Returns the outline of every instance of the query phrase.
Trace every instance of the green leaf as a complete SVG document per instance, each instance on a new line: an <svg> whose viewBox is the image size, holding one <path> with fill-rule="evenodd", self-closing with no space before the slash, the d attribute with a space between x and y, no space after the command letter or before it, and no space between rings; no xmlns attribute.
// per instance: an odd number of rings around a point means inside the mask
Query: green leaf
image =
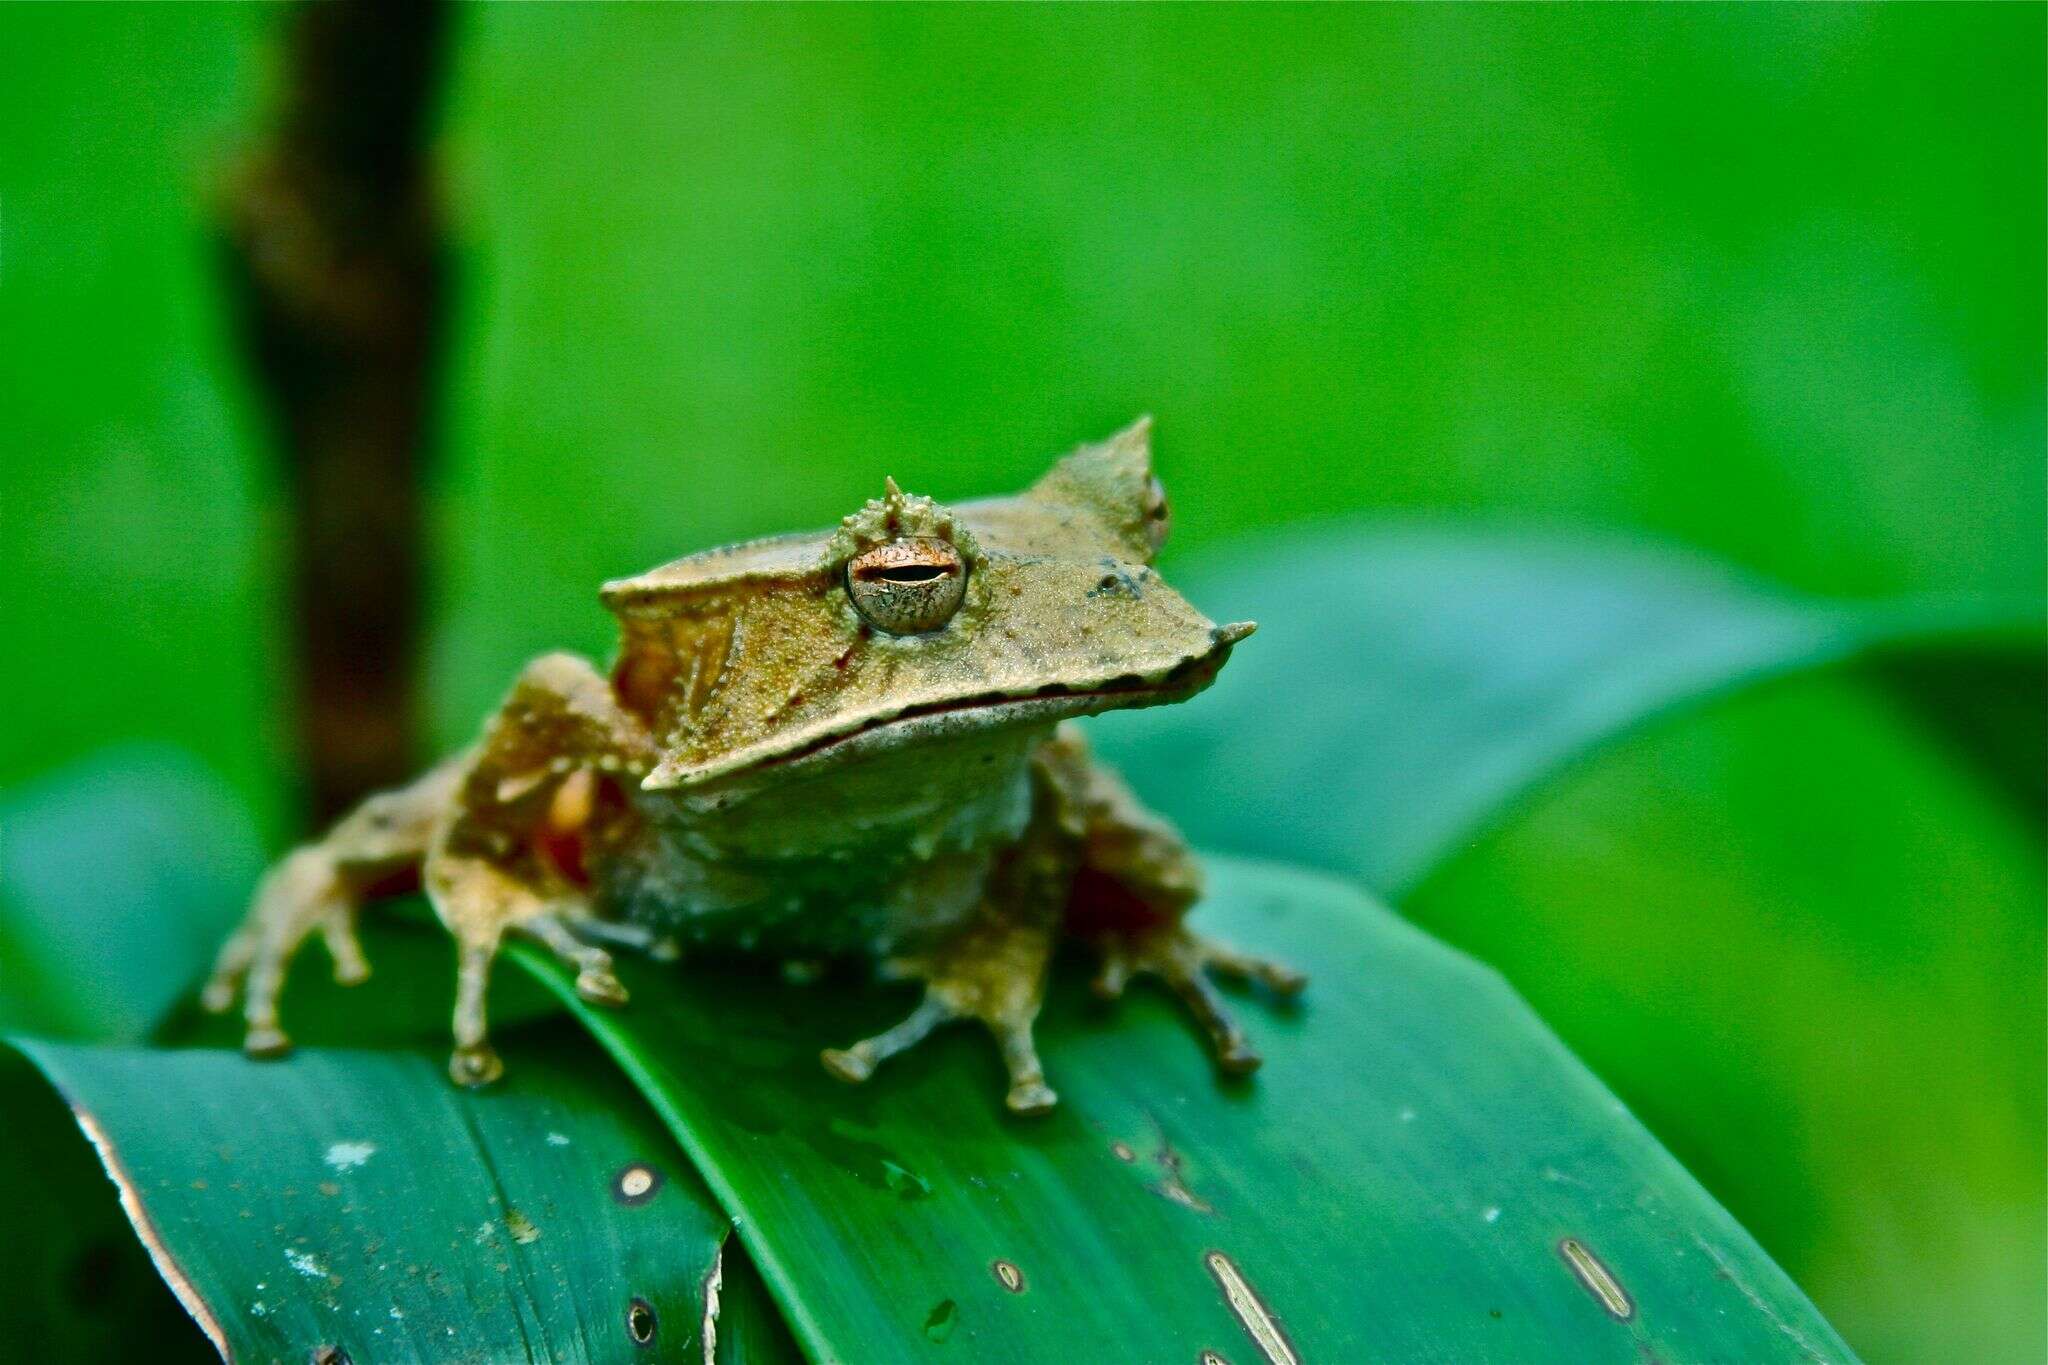
<svg viewBox="0 0 2048 1365"><path fill-rule="evenodd" d="M1433 933L1497 966L1777 1257L1857 1346L1895 1359L2029 1357L2042 1336L2044 1136L2041 827L2043 680L2039 605L1829 603L1773 591L1667 550L1412 529L1284 539L1261 556L1189 576L1197 602L1264 623L1209 695L1169 716L1151 712L1102 726L1098 744L1184 826L1228 846L1342 868L1404 893L1404 908Z"/></svg>
<svg viewBox="0 0 2048 1365"><path fill-rule="evenodd" d="M1660 716L1764 681L1873 654L1931 648L2040 656L2040 604L1935 598L1877 604L1826 601L1779 591L1693 555L1637 542L1409 526L1359 525L1280 535L1244 554L1176 575L1192 599L1223 617L1254 617L1263 627L1196 705L1124 716L1100 727L1099 748L1200 843L1352 871L1396 896L1558 768Z"/></svg>
<svg viewBox="0 0 2048 1365"><path fill-rule="evenodd" d="M1848 1350L1784 1275L1492 974L1435 944L1341 885L1303 873L1223 861L1200 922L1247 944L1310 964L1318 974L1300 1009L1240 1005L1269 1060L1251 1085L1219 1083L1186 1021L1157 992L1137 991L1110 1016L1083 1003L1074 963L1057 973L1039 1036L1062 1107L1039 1123L1005 1117L995 1056L984 1038L960 1029L892 1063L865 1087L841 1087L817 1065L817 1048L870 1032L908 1005L901 993L832 983L793 988L756 973L624 963L634 1001L618 1012L585 1008L560 970L534 953L521 958L568 1000L654 1104L730 1213L801 1342L821 1360L1143 1360L1580 1359L1849 1359Z"/></svg>
<svg viewBox="0 0 2048 1365"><path fill-rule="evenodd" d="M65 1106L25 1058L0 1044L0 1095L8 1153L0 1174L0 1285L0 1343L35 1343L39 1359L52 1362L112 1361L147 1340L153 1365L214 1361L218 1357L156 1272Z"/></svg>
<svg viewBox="0 0 2048 1365"><path fill-rule="evenodd" d="M1405 903L1416 921L1506 970L1541 1013L1781 1261L1860 1351L1891 1360L2032 1360L2048 1332L2043 1220L2048 1214L2048 1002L2043 1002L2042 837L1989 785L1854 676L1795 678L1657 728L1556 778L1492 833L1447 860Z"/></svg>
<svg viewBox="0 0 2048 1365"><path fill-rule="evenodd" d="M559 1025L515 1034L521 1069L503 1088L477 1095L449 1085L438 1054L304 1050L284 1063L257 1065L233 1052L140 1050L25 1041L17 1044L62 1091L101 1154L161 1272L215 1343L238 1359L308 1360L328 1346L359 1362L463 1358L620 1362L653 1345L658 1359L698 1359L708 1278L729 1226L665 1133L611 1068L592 1064L588 1042ZM746 1305L723 1335L773 1326L773 1319ZM775 1333L752 1339L750 1359L782 1359ZM752 1283L740 1272L720 1292L746 1296Z"/></svg>
<svg viewBox="0 0 2048 1365"><path fill-rule="evenodd" d="M131 747L105 751L7 795L0 810L0 1029L136 1042L147 1036L211 957L262 869L249 819L214 779L177 750Z"/></svg>

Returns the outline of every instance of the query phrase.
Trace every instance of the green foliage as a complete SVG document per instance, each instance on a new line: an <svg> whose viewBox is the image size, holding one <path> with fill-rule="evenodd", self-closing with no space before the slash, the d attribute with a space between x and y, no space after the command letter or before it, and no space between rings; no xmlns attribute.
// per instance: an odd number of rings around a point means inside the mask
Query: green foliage
<svg viewBox="0 0 2048 1365"><path fill-rule="evenodd" d="M1119 1358L1138 1360L1259 1359L1219 1290L1215 1252L1260 1295L1303 1359L1848 1359L1848 1351L1793 1286L1492 974L1445 950L1340 884L1273 867L1217 861L1200 924L1250 947L1315 965L1318 976L1299 1010L1238 1004L1268 1061L1250 1085L1219 1083L1191 1026L1162 992L1138 990L1109 1016L1081 990L1082 963L1064 963L1038 1035L1061 1106L1049 1120L1022 1123L1001 1113L999 1071L987 1039L965 1029L894 1062L860 1090L831 1081L814 1061L818 1046L874 1032L910 1001L836 983L795 989L758 974L636 967L626 1011L587 1008L555 963L527 954L647 1094L732 1214L798 1335L818 1360L925 1360L933 1340L974 1361ZM1560 1248L1567 1239L1592 1250L1630 1297L1624 1321L1575 1278Z"/></svg>
<svg viewBox="0 0 2048 1365"><path fill-rule="evenodd" d="M813 1359L924 1360L936 1343L975 1360L1090 1358L1108 1343L1138 1359L1256 1358L1225 1283L1247 1282L1304 1358L1408 1357L1449 1344L1461 1358L1638 1359L1643 1352L1848 1361L1848 1350L1778 1268L1492 974L1445 950L1339 884L1277 868L1219 862L1205 923L1250 945L1316 964L1320 979L1302 1006L1274 1011L1243 1002L1269 1061L1252 1084L1219 1083L1192 1028L1162 993L1139 990L1110 1017L1082 1000L1080 963L1066 963L1039 1036L1064 1106L1043 1123L1006 1119L987 1041L963 1030L897 1062L860 1090L827 1079L816 1048L870 1030L903 1002L850 981L796 987L713 963L692 971L624 963L635 1000L625 1012L589 1012L551 962L522 958L595 1032L675 1135L559 1020L502 1033L509 1083L479 1096L447 1085L434 1041L373 1052L305 1047L289 1062L256 1066L232 1052L22 1044L91 1125L170 1273L237 1356L285 1359L331 1345L358 1359L430 1359L452 1339L491 1358L622 1359L639 1298L659 1325L658 1358L688 1358L722 1240L720 1360L795 1359L792 1331ZM397 930L377 935L378 978L355 993L317 990L294 999L295 1029L306 1038L355 1032L317 1009L444 993L446 961L391 953ZM660 1173L649 1200L621 1176L639 1166ZM766 1276L725 1236L731 1222Z"/></svg>
<svg viewBox="0 0 2048 1365"><path fill-rule="evenodd" d="M156 1254L212 1337L238 1358L309 1359L324 1345L365 1361L465 1358L618 1361L653 1343L678 1360L700 1339L705 1285L729 1226L698 1180L617 1073L590 1065L586 1040L556 1028L521 1036L521 1074L498 1092L478 1097L449 1086L440 1058L412 1052L309 1051L280 1066L253 1066L237 1052L136 1050L34 1043L23 1045L96 1133L115 1177L146 1211Z"/></svg>
<svg viewBox="0 0 2048 1365"><path fill-rule="evenodd" d="M0 1029L133 1042L147 1038L210 958L261 869L260 854L245 814L216 784L176 751L131 748L110 751L0 799L0 1005Z"/></svg>
<svg viewBox="0 0 2048 1365"><path fill-rule="evenodd" d="M207 195L235 130L249 119L257 40L269 23L253 8L14 10L0 16L0 150L0 413L0 618L9 666L0 687L0 780L8 783L125 737L178 745L230 777L243 804L274 818L277 768L271 748L277 625L267 575L258 450L223 330L206 229Z"/></svg>
<svg viewBox="0 0 2048 1365"><path fill-rule="evenodd" d="M1014 487L1059 448L1151 409L1180 525L1166 573L1241 534L1361 511L1411 510L1652 533L1815 593L2037 592L2042 577L2044 14L2037 6L1848 8L759 10L477 9L464 13L443 149L462 268L439 470L439 619L430 671L439 738L461 741L522 660L544 647L609 648L595 580L731 537L827 522L874 492L882 473L946 498ZM1432 929L1496 962L1875 1357L2034 1356L2041 1335L2040 682L2034 662L1924 651L1819 677L1803 668L1864 651L1898 622L1743 590L1666 598L1636 633L1563 631L1589 652L1545 657L1526 586L1509 570L1432 627L1424 590L1398 616L1393 644L1458 647L1390 695L1306 703L1319 674L1290 665L1288 706L1228 690L1285 651L1288 613L1345 604L1320 574L1298 573L1215 694L1175 718L1273 742L1229 770L1233 839L1367 874ZM0 13L0 471L0 621L14 666L0 695L0 782L130 736L194 751L265 830L278 827L280 647L260 435L225 345L207 223L214 177L257 118L270 11L16 8ZM80 959L74 932L96 908L0 878L0 1020L131 1038L236 907L195 896L195 913L132 917ZM45 1123L34 1158L0 1175L0 1202L58 1236L0 1240L6 1282L50 1287L16 1338L111 1355L107 1316L160 1310L106 1234L112 1202L75 1197L82 1147ZM424 935L378 946L384 981L421 982L324 1036L384 1044L440 1027L446 954ZM1398 679L1407 654L1374 640L1322 658L1349 679ZM1194 585L1198 603L1252 612L1246 580L1221 570ZM1346 723L1290 752L1272 722L1312 711ZM1637 589L1671 584L1633 554L1608 563ZM1167 804L1202 825L1203 793L1187 778ZM189 890L217 872L215 839L195 852ZM1600 623L1610 601L1594 595L1561 624ZM64 987L101 971L93 1002Z"/></svg>
<svg viewBox="0 0 2048 1365"><path fill-rule="evenodd" d="M1100 747L1204 842L1348 870L1395 894L1415 920L1501 970L1789 1268L1858 1347L1879 1358L2025 1360L2044 1332L2044 1008L2039 783L2047 766L2040 607L1930 602L1844 605L1770 590L1681 556L1607 544L1385 528L1294 539L1183 577L1195 597L1262 620L1260 633L1197 705L1102 726Z"/></svg>

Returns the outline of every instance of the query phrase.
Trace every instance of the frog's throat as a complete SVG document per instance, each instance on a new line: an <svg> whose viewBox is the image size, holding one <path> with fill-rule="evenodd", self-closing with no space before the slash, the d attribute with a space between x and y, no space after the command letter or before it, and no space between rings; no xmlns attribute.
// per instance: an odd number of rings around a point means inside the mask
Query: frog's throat
<svg viewBox="0 0 2048 1365"><path fill-rule="evenodd" d="M1157 678L1124 677L1094 687L1072 688L1056 682L1029 693L987 693L909 707L897 712L870 717L843 731L809 738L784 750L754 751L695 765L665 758L640 784L648 792L693 787L727 778L788 773L799 766L807 771L893 747L892 740L904 740L942 728L957 728L961 733L1027 726L1049 726L1061 720L1113 710L1134 709L1183 701L1205 689L1215 678L1234 647L1256 627L1244 621L1213 629L1211 650L1189 658Z"/></svg>

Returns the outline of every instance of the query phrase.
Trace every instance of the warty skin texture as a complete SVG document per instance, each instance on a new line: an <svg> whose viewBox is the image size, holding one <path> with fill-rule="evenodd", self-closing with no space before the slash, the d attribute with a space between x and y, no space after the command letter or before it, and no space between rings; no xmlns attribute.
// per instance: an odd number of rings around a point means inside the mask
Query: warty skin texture
<svg viewBox="0 0 2048 1365"><path fill-rule="evenodd" d="M1150 566L1168 528L1165 498L1152 472L1149 420L1071 453L1024 493L947 508L894 486L827 533L778 537L694 555L604 587L603 600L621 622L621 648L608 677L575 655L545 655L526 668L476 744L403 789L372 798L265 876L246 922L223 947L205 1001L222 1010L243 993L249 1053L269 1057L289 1048L277 1014L287 963L305 937L321 932L343 981L368 974L352 929L359 904L414 873L459 949L451 1075L481 1085L503 1070L487 1036L485 1000L492 963L507 933L537 940L572 965L587 1000L624 1005L608 951L701 945L802 961L852 955L925 985L923 1002L895 1029L822 1055L832 1073L855 1082L944 1023L973 1018L991 1031L1009 1071L1008 1107L1029 1114L1054 1105L1031 1035L1053 949L1064 934L1087 939L1100 956L1099 990L1114 996L1134 973L1155 973L1183 998L1226 1072L1250 1071L1259 1059L1208 983L1210 970L1257 979L1284 995L1301 989L1298 973L1201 938L1184 923L1201 890L1200 866L1176 833L1089 755L1070 719L1103 711L1184 701L1209 684L1251 624L1215 625L1167 586Z"/></svg>

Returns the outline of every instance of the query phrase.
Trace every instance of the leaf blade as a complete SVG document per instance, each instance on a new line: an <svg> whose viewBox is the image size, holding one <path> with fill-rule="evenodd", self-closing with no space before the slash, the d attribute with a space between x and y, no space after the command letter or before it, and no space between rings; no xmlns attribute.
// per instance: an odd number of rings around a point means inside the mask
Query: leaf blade
<svg viewBox="0 0 2048 1365"><path fill-rule="evenodd" d="M628 1314L636 1297L652 1310L655 1329L694 1338L703 1313L698 1293L727 1225L660 1129L607 1069L590 1067L575 1035L533 1029L521 1046L526 1072L498 1095L478 1096L450 1087L438 1059L421 1053L304 1051L282 1064L256 1065L234 1053L110 1048L21 1040L15 1044L61 1090L94 1140L159 1267L225 1355L295 1359L328 1345L358 1360L439 1360L453 1347L494 1359L619 1360L636 1350ZM610 1184L630 1169L653 1171L657 1188L630 1206Z"/></svg>
<svg viewBox="0 0 2048 1365"><path fill-rule="evenodd" d="M565 975L535 954L520 958L569 1001L656 1106L728 1209L799 1337L819 1360L914 1360L942 1336L980 1361L1094 1358L1110 1342L1131 1359L1259 1358L1211 1255L1220 1252L1279 1320L1303 1359L1634 1358L1641 1347L1708 1342L1733 1355L1783 1349L1788 1323L1826 1360L1852 1357L1796 1289L1495 978L1339 887L1306 874L1223 862L1204 918L1251 945L1294 954L1322 972L1300 1014L1244 1009L1270 1060L1250 1088L1220 1087L1181 1018L1156 994L1134 994L1112 1023L1090 1015L1066 972L1041 1025L1041 1045L1063 1108L1037 1126L1001 1118L994 1062L984 1040L960 1031L893 1063L863 1089L825 1078L813 1051L882 1022L895 1003L872 992L821 984L792 1002L746 974L625 964L635 1001L619 1013L581 1008ZM1626 1285L1637 1311L1622 1322L1579 1280L1558 1248L1568 1236L1589 1247ZM1745 1300L1707 1262L1708 1245L1758 1297ZM1496 1121L1460 1087L1512 1109L1515 1121ZM1015 1266L1025 1292L1010 1292L997 1261Z"/></svg>
<svg viewBox="0 0 2048 1365"><path fill-rule="evenodd" d="M1473 837L1524 793L1574 760L1675 711L1781 676L1917 645L2040 654L2040 609L2034 602L1932 597L1885 603L1836 602L1778 591L1712 562L1648 542L1361 522L1283 534L1183 575L1189 597L1229 616L1256 616L1262 631L1194 706L1117 717L1095 729L1097 747L1200 844L1352 871L1389 896L1410 889L1446 851ZM1200 800L1203 793L1234 793L1246 799Z"/></svg>

